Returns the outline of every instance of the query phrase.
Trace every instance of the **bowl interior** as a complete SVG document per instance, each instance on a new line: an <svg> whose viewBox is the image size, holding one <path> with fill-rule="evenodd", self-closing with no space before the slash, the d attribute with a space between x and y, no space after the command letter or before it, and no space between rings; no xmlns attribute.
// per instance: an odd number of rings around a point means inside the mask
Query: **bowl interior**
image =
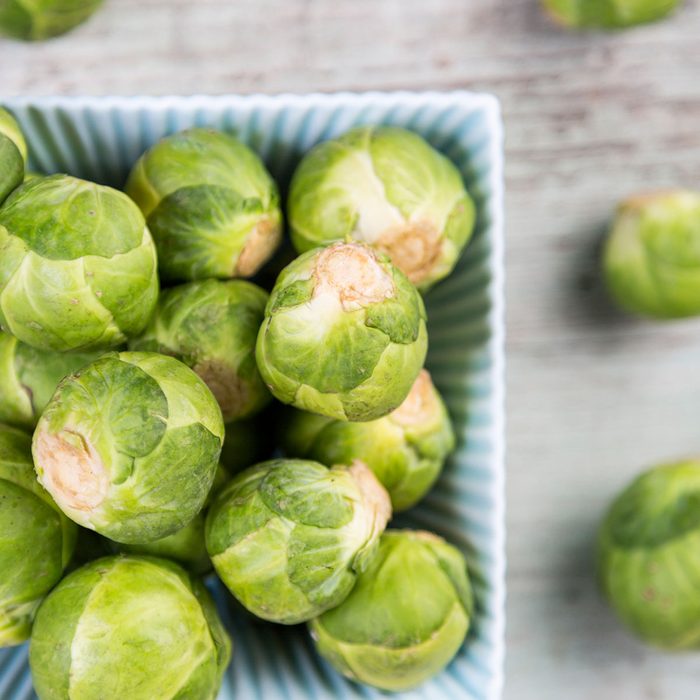
<svg viewBox="0 0 700 700"><path fill-rule="evenodd" d="M284 194L296 163L312 145L362 123L384 123L414 129L455 162L478 206L477 230L454 273L427 294L430 345L428 367L449 408L458 436L458 447L433 491L420 505L394 519L393 526L429 529L443 536L466 553L478 605L468 641L445 673L401 697L484 700L499 697L502 682L504 578L503 493L502 181L501 130L498 106L494 98L466 93L436 94L391 94L197 98L15 99L4 102L20 121L30 146L30 168L42 173L65 172L121 188L133 163L147 147L164 135L198 124L231 131L261 154ZM229 669L221 697L254 700L379 697L386 694L348 682L316 656L304 627L285 628L254 621L231 606L229 597L215 584L214 594L234 640L234 661ZM16 699L33 697L24 647L0 651L0 698Z"/></svg>

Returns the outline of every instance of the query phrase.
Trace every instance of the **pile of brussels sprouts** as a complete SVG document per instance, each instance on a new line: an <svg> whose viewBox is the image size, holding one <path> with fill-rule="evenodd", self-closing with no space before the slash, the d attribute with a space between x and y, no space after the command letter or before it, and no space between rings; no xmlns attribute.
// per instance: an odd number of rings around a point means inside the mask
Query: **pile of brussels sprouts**
<svg viewBox="0 0 700 700"><path fill-rule="evenodd" d="M393 127L359 127L305 155L292 179L287 210L292 241L299 257L280 265L283 220L277 186L256 154L229 134L198 127L166 137L136 162L123 192L67 175L42 176L26 173L27 147L16 121L0 111L0 647L30 641L29 659L40 699L215 698L231 655L232 644L201 578L213 569L239 605L262 620L286 625L307 623L319 653L348 678L389 690L410 689L441 670L460 649L470 625L474 601L463 555L432 532L386 529L393 513L413 507L431 489L456 441L447 410L424 365L427 350L426 313L421 294L452 271L472 232L476 210L456 168L415 133ZM270 292L245 278L268 279L275 276Z"/></svg>

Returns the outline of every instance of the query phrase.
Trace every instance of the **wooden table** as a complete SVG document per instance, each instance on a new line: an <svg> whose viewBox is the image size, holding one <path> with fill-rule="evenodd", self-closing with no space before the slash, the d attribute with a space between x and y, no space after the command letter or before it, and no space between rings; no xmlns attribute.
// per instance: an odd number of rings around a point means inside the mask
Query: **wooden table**
<svg viewBox="0 0 700 700"><path fill-rule="evenodd" d="M0 94L136 94L466 88L495 92L503 102L507 126L508 248L508 647L507 700L684 700L700 696L700 656L672 656L645 649L625 634L599 599L592 577L591 553L596 525L609 499L637 470L661 460L700 451L700 322L657 324L627 319L610 308L597 277L596 247L617 199L636 190L680 185L700 188L700 0L688 0L683 11L667 23L622 34L577 36L558 31L542 18L535 0L108 0L101 14L71 36L34 47L0 40Z"/></svg>

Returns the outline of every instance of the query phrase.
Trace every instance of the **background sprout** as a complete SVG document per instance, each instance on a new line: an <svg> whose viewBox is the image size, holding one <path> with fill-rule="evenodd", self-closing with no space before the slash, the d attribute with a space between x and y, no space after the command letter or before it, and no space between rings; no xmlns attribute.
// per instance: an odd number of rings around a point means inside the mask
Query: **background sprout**
<svg viewBox="0 0 700 700"><path fill-rule="evenodd" d="M229 474L234 474L255 464L271 453L269 436L271 430L261 425L267 414L260 417L232 422L225 425L225 437L220 459L222 465Z"/></svg>
<svg viewBox="0 0 700 700"><path fill-rule="evenodd" d="M171 559L177 562L196 575L203 575L210 571L212 567L205 545L204 528L204 515L200 512L185 526L173 534L153 542L137 545L115 544L115 549L125 553L149 555Z"/></svg>
<svg viewBox="0 0 700 700"><path fill-rule="evenodd" d="M15 38L30 41L40 41L64 34L68 32L89 19L102 3L102 0L0 0L0 32Z"/></svg>
<svg viewBox="0 0 700 700"><path fill-rule="evenodd" d="M156 304L158 292L155 248L140 211L124 194L112 189L65 175L35 178L15 190L0 209L0 325L22 341L40 349L64 351L101 349L116 346L143 330Z"/></svg>
<svg viewBox="0 0 700 700"><path fill-rule="evenodd" d="M381 538L378 553L358 578L356 586L341 605L325 613L309 624L318 651L339 671L351 679L387 690L400 691L417 686L444 668L454 656L462 644L468 630L473 609L472 594L464 558L457 549L432 533L407 531L387 531Z"/></svg>
<svg viewBox="0 0 700 700"><path fill-rule="evenodd" d="M27 148L25 140L17 122L9 112L0 107L0 205L11 192L21 184L25 176L25 168L27 157ZM0 0L0 25L2 22L2 0Z"/></svg>
<svg viewBox="0 0 700 700"><path fill-rule="evenodd" d="M670 649L700 648L700 600L697 595L700 584L700 461L694 460L657 467L640 476L614 501L601 526L598 545L599 576L604 594L622 621L640 638L657 646Z"/></svg>
<svg viewBox="0 0 700 700"><path fill-rule="evenodd" d="M252 150L230 135L209 129L196 128L184 131L163 139L146 152L136 164L126 185L126 191L141 207L158 247L160 272L164 279L179 281L214 278L251 277L271 256L281 241L282 221L277 188L261 160Z"/></svg>
<svg viewBox="0 0 700 700"><path fill-rule="evenodd" d="M258 617L283 624L293 624L305 621L338 604L348 595L357 577L374 553L379 536L384 529L391 513L388 495L367 467L358 462L349 467L335 467L329 469L313 461L277 459L259 464L241 473L230 482L211 507L206 521L206 543L216 571L239 602Z"/></svg>
<svg viewBox="0 0 700 700"><path fill-rule="evenodd" d="M48 596L38 612L30 645L29 658L35 690L41 700L93 700L152 700L156 698L180 698L215 700L231 653L231 643L210 597L203 585L174 563L150 557L114 556L97 560L70 574Z"/></svg>
<svg viewBox="0 0 700 700"><path fill-rule="evenodd" d="M109 553L115 553L119 552L148 555L167 558L175 561L183 566L195 575L203 575L212 570L212 564L206 549L204 532L205 514L204 510L199 513L185 526L173 534L161 539L142 544L122 544L105 540L111 545ZM229 474L219 464L212 488L205 504L205 510L229 480ZM86 529L82 532L91 532Z"/></svg>
<svg viewBox="0 0 700 700"><path fill-rule="evenodd" d="M66 376L99 357L100 352L86 353L64 353L39 350L21 342L11 335L0 332L0 422L26 428L33 428L60 381Z"/></svg>
<svg viewBox="0 0 700 700"><path fill-rule="evenodd" d="M661 318L679 318L700 314L700 194L685 191L655 193L631 198L620 205L618 213L604 250L604 270L608 289L616 301L627 310L644 315Z"/></svg>
<svg viewBox="0 0 700 700"><path fill-rule="evenodd" d="M399 408L383 418L365 423L349 423L294 410L285 423L282 443L290 456L311 458L325 464L347 464L356 459L366 463L390 494L394 511L404 510L412 506L426 494L439 475L447 455L454 449L455 439L447 411L427 372L422 370L408 396Z"/></svg>
<svg viewBox="0 0 700 700"><path fill-rule="evenodd" d="M135 545L153 541L175 533L193 519L204 505L214 480L224 431L220 410L211 392L197 375L176 359L153 353L124 352L108 354L63 381L42 415L34 434L33 455L39 480L66 515L79 524L118 542Z"/></svg>
<svg viewBox="0 0 700 700"><path fill-rule="evenodd" d="M543 0L543 6L556 22L567 27L578 28L598 28L611 29L622 28L656 21L663 18L672 12L679 4L681 0Z"/></svg>
<svg viewBox="0 0 700 700"><path fill-rule="evenodd" d="M426 316L422 299L405 276L385 258L363 243L337 243L305 253L283 270L272 292L258 338L256 357L261 374L275 396L281 401L301 409L343 420L363 421L376 419L397 408L405 399L424 362L427 348Z"/></svg>
<svg viewBox="0 0 700 700"><path fill-rule="evenodd" d="M359 127L334 140L319 144L303 159L292 180L288 204L292 240L298 251L303 252L334 241L350 239L372 245L389 256L414 284L425 289L451 272L472 233L475 219L475 207L465 188L458 170L451 162L415 133L395 127Z"/></svg>
<svg viewBox="0 0 700 700"><path fill-rule="evenodd" d="M111 541L92 530L78 526L76 526L77 530L76 544L74 554L67 571L74 570L85 564L100 558L113 554L114 550Z"/></svg>
<svg viewBox="0 0 700 700"><path fill-rule="evenodd" d="M271 396L258 371L255 359L255 344L258 331L263 320L268 294L254 284L240 280L223 281L204 280L166 290L162 293L155 313L144 334L130 343L130 349L154 351L174 356L192 368L208 385L220 405L225 423L252 415L264 407L270 401Z"/></svg>
<svg viewBox="0 0 700 700"><path fill-rule="evenodd" d="M0 425L0 647L23 643L29 636L35 612L42 599L60 579L73 553L77 528L60 512L37 482L31 457L31 439L29 435L8 426Z"/></svg>

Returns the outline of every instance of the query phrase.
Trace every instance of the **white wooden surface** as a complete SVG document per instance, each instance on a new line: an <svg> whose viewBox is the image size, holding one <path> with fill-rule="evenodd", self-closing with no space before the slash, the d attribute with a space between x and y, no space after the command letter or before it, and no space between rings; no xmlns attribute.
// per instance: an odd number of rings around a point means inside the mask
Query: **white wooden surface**
<svg viewBox="0 0 700 700"><path fill-rule="evenodd" d="M610 309L596 276L596 245L617 198L636 190L679 185L700 187L700 0L688 0L682 12L667 23L623 34L574 36L555 29L542 18L535 0L110 0L90 24L66 38L33 47L0 40L0 94L132 94L308 91L346 89L446 89L463 87L494 92L503 100L507 127L508 245L508 492L509 564L507 700L685 700L700 696L700 655L666 655L643 648L624 634L599 599L591 576L591 546L597 521L612 494L645 464L700 451L700 322L653 324L626 319Z"/></svg>

